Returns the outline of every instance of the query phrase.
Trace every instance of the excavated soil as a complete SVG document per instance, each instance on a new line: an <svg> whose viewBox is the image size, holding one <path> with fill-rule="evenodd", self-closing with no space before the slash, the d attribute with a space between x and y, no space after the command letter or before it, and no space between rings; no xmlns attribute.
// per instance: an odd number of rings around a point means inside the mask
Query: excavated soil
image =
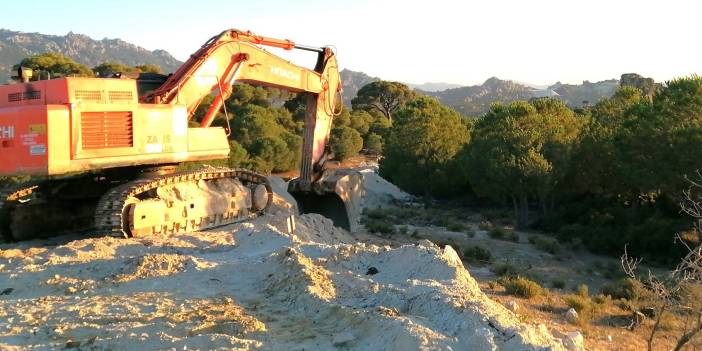
<svg viewBox="0 0 702 351"><path fill-rule="evenodd" d="M248 223L233 225L218 230L158 238L87 238L53 246L39 241L0 245L0 350L42 350L68 348L100 350L174 349L311 350L560 350L565 349L561 340L554 338L544 327L521 323L517 316L483 294L450 245L442 249L427 241L394 248L373 243L334 227L329 220L317 215L298 216L293 233L287 228L288 204L279 196L272 213Z"/></svg>

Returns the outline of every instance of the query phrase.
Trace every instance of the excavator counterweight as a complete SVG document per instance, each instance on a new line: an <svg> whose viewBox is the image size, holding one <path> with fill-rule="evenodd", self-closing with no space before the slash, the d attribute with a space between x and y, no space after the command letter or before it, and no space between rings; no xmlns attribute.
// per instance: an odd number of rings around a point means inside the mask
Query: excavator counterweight
<svg viewBox="0 0 702 351"><path fill-rule="evenodd" d="M351 173L340 176L326 166L330 155L328 143L333 118L337 113L340 79L335 53L330 49L300 46L289 40L273 39L238 30L227 30L209 40L180 67L163 81L150 80L151 89L140 96L135 79L65 77L51 80L27 81L0 87L0 176L31 175L40 179L0 193L0 234L12 240L42 236L46 228L62 228L68 222L67 230L97 230L120 236L154 235L204 229L239 221L264 212L272 199L272 191L266 177L245 170L229 169L208 169L176 173L174 165L188 161L201 161L227 158L229 151L227 132L223 128L211 126L213 119L231 93L235 82L272 87L306 95L307 104L300 176L289 184L291 192L299 198L301 211L354 208L355 200L342 184L355 184ZM263 49L261 45L291 50L296 48L317 52L318 60L314 69L299 67ZM191 127L196 110L206 96L216 97L197 127ZM338 213L330 216L349 230L357 220L357 214ZM334 198L336 206L327 206L320 202L329 197ZM42 225L31 224L44 217L48 223ZM25 70L19 74L27 80L30 75ZM70 212L71 216L61 216L61 212Z"/></svg>

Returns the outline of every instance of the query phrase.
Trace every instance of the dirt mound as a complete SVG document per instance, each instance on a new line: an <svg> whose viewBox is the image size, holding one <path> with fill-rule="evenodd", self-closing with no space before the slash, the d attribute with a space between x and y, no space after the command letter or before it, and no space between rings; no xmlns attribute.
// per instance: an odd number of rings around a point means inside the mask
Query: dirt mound
<svg viewBox="0 0 702 351"><path fill-rule="evenodd" d="M42 247L40 241L0 246L0 291L12 290L0 297L0 349L53 349L70 347L119 350L148 349L255 349L276 350L299 349L334 350L339 348L363 350L563 350L562 343L542 327L524 325L514 314L485 296L451 247L440 248L428 242L394 248L358 242L355 237L331 225L331 221L316 215L298 216L295 231L286 231L270 224L283 222L288 214L283 206L271 214L248 223L233 225L220 230L146 239L99 238L78 240L63 245Z"/></svg>
<svg viewBox="0 0 702 351"><path fill-rule="evenodd" d="M196 258L190 256L175 254L148 254L143 256L129 259L121 269L122 273L115 278L115 282L125 282L140 279L166 276L179 273L183 271L189 266L199 270L209 268L208 264L201 262Z"/></svg>
<svg viewBox="0 0 702 351"><path fill-rule="evenodd" d="M360 172L362 174L363 180L364 194L362 204L362 208L370 208L385 207L400 202L410 201L413 197L393 184L381 177L377 173L377 169L370 167L369 168L361 169Z"/></svg>

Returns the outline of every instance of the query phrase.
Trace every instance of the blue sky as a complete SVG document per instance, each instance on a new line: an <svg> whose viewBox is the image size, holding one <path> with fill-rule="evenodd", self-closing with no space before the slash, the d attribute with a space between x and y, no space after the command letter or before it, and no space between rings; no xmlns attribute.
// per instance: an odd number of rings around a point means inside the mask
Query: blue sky
<svg viewBox="0 0 702 351"><path fill-rule="evenodd" d="M0 23L0 27L21 31L63 35L70 31L85 34L96 39L120 38L148 49L165 49L182 61L210 37L227 28L247 29L266 36L286 38L308 45L336 45L341 66L382 78L417 83L429 81L463 84L477 84L492 76L537 84L550 84L558 80L573 83L618 78L621 73L636 72L660 81L683 75L702 72L702 47L699 43L702 32L698 19L702 6L696 1L671 0L663 1L597 0L585 1L563 0L506 0L460 1L438 0L285 1L279 0L235 1L125 0L116 2L77 0L33 1L3 2L4 19ZM285 55L299 64L310 64L315 58L307 54Z"/></svg>

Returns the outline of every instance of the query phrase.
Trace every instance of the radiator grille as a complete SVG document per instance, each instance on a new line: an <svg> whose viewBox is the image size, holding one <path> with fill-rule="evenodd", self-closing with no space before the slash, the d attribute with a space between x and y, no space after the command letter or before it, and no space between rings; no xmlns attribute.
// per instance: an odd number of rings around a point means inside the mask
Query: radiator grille
<svg viewBox="0 0 702 351"><path fill-rule="evenodd" d="M102 100L102 96L101 91L93 90L75 90L74 95L75 93L75 99L80 100L94 101L98 101L98 102Z"/></svg>
<svg viewBox="0 0 702 351"><path fill-rule="evenodd" d="M24 100L36 100L41 99L41 91L36 90L32 90L32 91L11 93L8 94L8 102L16 102Z"/></svg>
<svg viewBox="0 0 702 351"><path fill-rule="evenodd" d="M110 100L113 101L129 101L133 99L133 95L131 91L109 91L108 94Z"/></svg>
<svg viewBox="0 0 702 351"><path fill-rule="evenodd" d="M15 92L17 93L12 93L8 94L8 102L14 102L21 101L22 99L22 93L20 92Z"/></svg>
<svg viewBox="0 0 702 351"><path fill-rule="evenodd" d="M81 115L81 124L82 146L83 150L110 148L129 147L133 147L133 124L131 112L83 112Z"/></svg>

